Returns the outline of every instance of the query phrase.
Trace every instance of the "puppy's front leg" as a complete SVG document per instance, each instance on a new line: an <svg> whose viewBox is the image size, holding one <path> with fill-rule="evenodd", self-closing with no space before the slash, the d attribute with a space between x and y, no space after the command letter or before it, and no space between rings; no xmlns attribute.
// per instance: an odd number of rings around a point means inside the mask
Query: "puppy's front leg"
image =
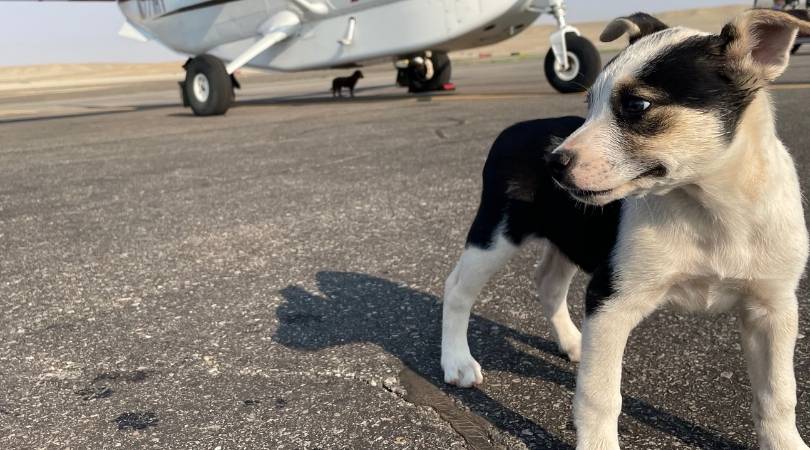
<svg viewBox="0 0 810 450"><path fill-rule="evenodd" d="M441 365L444 371L445 382L462 387L470 387L483 381L480 365L472 356L469 347L467 337L468 324L471 310L477 297L489 279L517 252L518 248L502 235L498 235L490 248L484 249L472 245L467 247L445 284L443 311L441 351Z"/></svg>
<svg viewBox="0 0 810 450"><path fill-rule="evenodd" d="M608 276L597 271L588 288L588 308L590 312L582 326L582 357L577 374L576 393L574 401L574 416L577 433L577 450L619 450L618 429L618 419L621 408L621 381L622 359L627 340L631 332L645 316L652 312L660 302L661 293L623 295L610 292L599 292L598 286L602 278Z"/></svg>
<svg viewBox="0 0 810 450"><path fill-rule="evenodd" d="M796 394L796 384L793 365L794 348L798 332L798 302L793 292L777 296L769 295L767 299L756 298L756 296L746 299L740 314L743 346L748 362L753 394L752 412L758 437L760 448L764 450L809 450L799 434L796 425L795 407L797 403Z"/></svg>

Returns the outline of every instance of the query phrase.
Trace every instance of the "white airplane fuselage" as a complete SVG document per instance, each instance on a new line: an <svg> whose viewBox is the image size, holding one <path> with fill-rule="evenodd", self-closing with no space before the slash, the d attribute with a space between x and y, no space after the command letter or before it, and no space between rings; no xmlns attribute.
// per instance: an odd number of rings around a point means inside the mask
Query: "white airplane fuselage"
<svg viewBox="0 0 810 450"><path fill-rule="evenodd" d="M231 62L262 37L261 29L270 18L283 11L289 11L298 16L301 23L295 34L255 56L247 65L258 68L286 71L317 69L357 64L430 50L437 51L450 51L487 45L507 39L531 25L542 12L534 6L541 2L530 0L119 0L119 6L130 24L147 36L178 52L190 55L210 54ZM354 32L349 31L352 18L354 22Z"/></svg>

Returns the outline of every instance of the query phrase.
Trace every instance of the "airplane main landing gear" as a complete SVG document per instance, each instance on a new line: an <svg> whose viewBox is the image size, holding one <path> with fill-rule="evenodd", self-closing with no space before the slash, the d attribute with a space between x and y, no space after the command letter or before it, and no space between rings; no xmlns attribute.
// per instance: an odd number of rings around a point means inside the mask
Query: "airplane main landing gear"
<svg viewBox="0 0 810 450"><path fill-rule="evenodd" d="M180 83L184 107L189 105L197 116L224 115L235 99L234 88L240 87L233 74L239 69L263 52L294 34L300 29L301 20L297 13L286 10L282 10L272 16L259 26L259 30L261 34L253 43L226 65L221 60L214 56L205 54L188 60L184 66L186 73L185 81ZM318 7L304 2L306 7L317 14Z"/></svg>
<svg viewBox="0 0 810 450"><path fill-rule="evenodd" d="M185 81L179 83L184 106L189 106L196 116L224 115L235 99L234 88L239 86L233 77L229 75L223 62L219 59L210 55L203 55L189 59L183 66L186 71Z"/></svg>
<svg viewBox="0 0 810 450"><path fill-rule="evenodd" d="M395 64L398 70L397 77L397 85L404 87L408 87L409 92L413 93L444 90L445 85L450 82L452 69L451 62L447 53L438 51L431 52L429 51L421 55L400 60Z"/></svg>

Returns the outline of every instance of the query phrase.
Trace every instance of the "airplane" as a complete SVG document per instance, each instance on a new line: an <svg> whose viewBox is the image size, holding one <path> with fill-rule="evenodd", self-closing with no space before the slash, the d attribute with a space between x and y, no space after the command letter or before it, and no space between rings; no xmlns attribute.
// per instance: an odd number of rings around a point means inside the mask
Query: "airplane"
<svg viewBox="0 0 810 450"><path fill-rule="evenodd" d="M397 84L415 92L443 90L451 79L451 63L447 52L487 45L508 39L526 29L542 14L551 14L557 21L557 30L550 35L551 48L546 54L544 63L545 75L554 89L564 93L584 91L592 84L601 69L600 55L592 43L566 22L564 0L117 0L126 21L119 34L143 41L154 40L177 52L192 56L184 64L186 75L180 86L182 101L196 116L224 115L235 99L234 89L241 87L233 74L243 66L287 72L332 68L355 67L392 59L397 72Z"/></svg>

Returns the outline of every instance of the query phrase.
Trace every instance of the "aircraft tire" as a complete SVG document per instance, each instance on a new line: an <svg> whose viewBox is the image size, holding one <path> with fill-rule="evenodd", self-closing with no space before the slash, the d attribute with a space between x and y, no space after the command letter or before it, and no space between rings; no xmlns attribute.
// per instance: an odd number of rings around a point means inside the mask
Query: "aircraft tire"
<svg viewBox="0 0 810 450"><path fill-rule="evenodd" d="M443 90L445 84L450 82L452 71L452 65L449 57L446 52L435 51L431 53L430 61L433 66L433 76L429 79L425 79L423 71L417 68L409 70L408 81L409 92L422 92Z"/></svg>
<svg viewBox="0 0 810 450"><path fill-rule="evenodd" d="M601 69L601 59L598 51L590 41L573 33L567 33L566 42L569 64L569 69L565 71L557 67L556 60L551 48L546 55L544 63L545 74L549 82L558 92L565 93L583 92L587 90L595 81Z"/></svg>
<svg viewBox="0 0 810 450"><path fill-rule="evenodd" d="M201 116L224 115L234 101L234 87L232 77L228 74L224 64L220 59L210 55L202 55L191 59L184 65L186 72L186 78L183 84L184 96L195 115Z"/></svg>

